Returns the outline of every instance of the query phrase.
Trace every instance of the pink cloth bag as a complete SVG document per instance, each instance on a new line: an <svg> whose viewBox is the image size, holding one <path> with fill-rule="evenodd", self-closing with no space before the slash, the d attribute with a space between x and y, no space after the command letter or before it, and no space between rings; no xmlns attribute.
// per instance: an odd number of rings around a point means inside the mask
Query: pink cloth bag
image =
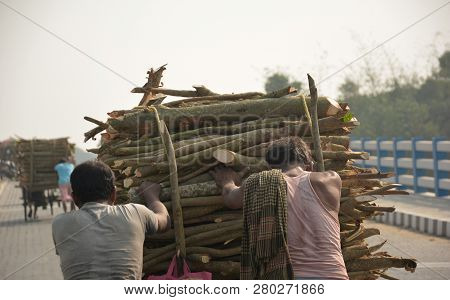
<svg viewBox="0 0 450 300"><path fill-rule="evenodd" d="M164 275L150 275L145 279L150 280L212 280L212 273L204 271L202 272L196 272L194 273L190 271L189 267L183 258L183 276L178 276L176 268L177 263L176 260L176 254L172 260L169 266L167 273Z"/></svg>

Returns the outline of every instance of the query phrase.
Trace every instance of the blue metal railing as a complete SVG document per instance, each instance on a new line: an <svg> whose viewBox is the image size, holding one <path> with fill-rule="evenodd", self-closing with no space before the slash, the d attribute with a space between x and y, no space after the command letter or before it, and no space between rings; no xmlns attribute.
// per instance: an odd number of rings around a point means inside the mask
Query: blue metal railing
<svg viewBox="0 0 450 300"><path fill-rule="evenodd" d="M362 138L352 140L351 145L352 150L369 152L371 156L368 160L357 160L356 163L364 167L377 167L380 171L385 172L392 171L395 175L394 179L396 183L400 183L413 189L415 193L419 193L428 191L432 191L439 197L449 195L450 187L450 141L440 137L435 137L430 141L417 136L411 139L394 138L390 139L378 137L376 139Z"/></svg>

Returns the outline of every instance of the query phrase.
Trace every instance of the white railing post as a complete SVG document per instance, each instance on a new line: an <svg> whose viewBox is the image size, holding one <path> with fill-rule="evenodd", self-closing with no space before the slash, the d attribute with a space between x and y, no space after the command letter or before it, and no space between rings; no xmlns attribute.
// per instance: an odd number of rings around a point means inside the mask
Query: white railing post
<svg viewBox="0 0 450 300"><path fill-rule="evenodd" d="M440 180L446 177L447 179L449 176L449 172L447 171L441 171L439 168L439 161L446 158L446 153L438 150L438 144L439 142L445 140L441 137L433 137L432 142L433 163L434 179L434 187L435 195L438 197L446 196L449 195L449 191L445 189L441 189L440 186Z"/></svg>

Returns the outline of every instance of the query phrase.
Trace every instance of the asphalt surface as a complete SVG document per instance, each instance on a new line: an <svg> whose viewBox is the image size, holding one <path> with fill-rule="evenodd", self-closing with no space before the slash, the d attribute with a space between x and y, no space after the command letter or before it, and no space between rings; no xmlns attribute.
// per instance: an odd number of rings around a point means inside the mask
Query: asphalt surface
<svg viewBox="0 0 450 300"><path fill-rule="evenodd" d="M384 240L388 241L380 251L385 251L394 256L417 259L418 266L414 274L401 269L391 269L386 273L399 279L415 280L424 279L428 280L431 279L441 280L450 279L450 239L436 237L416 232L411 231L397 227L373 222L365 222L365 227L375 227L380 229L382 235L372 237L368 239L369 244L375 244Z"/></svg>
<svg viewBox="0 0 450 300"><path fill-rule="evenodd" d="M0 279L62 279L62 275L59 264L59 257L55 255L52 238L51 229L52 216L49 209L45 210L39 209L38 214L39 219L25 222L20 190L16 187L17 182L6 182L0 182ZM54 210L55 215L62 212L62 209L55 205Z"/></svg>
<svg viewBox="0 0 450 300"><path fill-rule="evenodd" d="M445 221L450 222L450 198L437 197L433 197L425 196L421 194L412 194L408 195L399 195L379 196L375 203L381 206L392 206L396 207L396 211L400 211L406 213L418 216L422 216L427 217L433 219L437 219Z"/></svg>

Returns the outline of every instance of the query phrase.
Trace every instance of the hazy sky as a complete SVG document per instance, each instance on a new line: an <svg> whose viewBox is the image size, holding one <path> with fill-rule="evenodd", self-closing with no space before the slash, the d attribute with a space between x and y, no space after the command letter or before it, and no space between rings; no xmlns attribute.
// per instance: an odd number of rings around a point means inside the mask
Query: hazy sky
<svg viewBox="0 0 450 300"><path fill-rule="evenodd" d="M286 71L303 81L308 71L319 81L447 2L442 0L376 1L243 1L226 0L218 1L48 1L0 0L0 140L12 135L45 138L68 136L82 148L93 147L92 143L82 144L83 133L94 127L82 118L86 115L106 121L107 111L132 108L140 101L140 95L129 93L135 83L140 86L145 82L146 72L149 67L169 63L163 81L166 87L188 89L194 84L203 84L218 92L262 91L266 69ZM443 51L450 41L450 4L393 39L382 48L370 54L370 61L385 66L388 53L408 69L425 74L430 71L430 55L436 51ZM356 62L353 67L334 76L319 86L319 93L337 97L337 86L362 62ZM5 6L1 2L9 5L127 79L125 80L86 57Z"/></svg>

